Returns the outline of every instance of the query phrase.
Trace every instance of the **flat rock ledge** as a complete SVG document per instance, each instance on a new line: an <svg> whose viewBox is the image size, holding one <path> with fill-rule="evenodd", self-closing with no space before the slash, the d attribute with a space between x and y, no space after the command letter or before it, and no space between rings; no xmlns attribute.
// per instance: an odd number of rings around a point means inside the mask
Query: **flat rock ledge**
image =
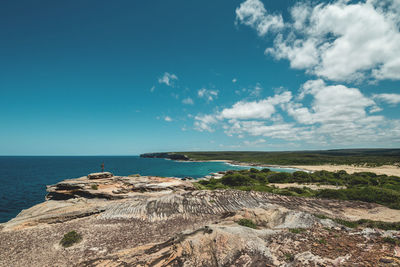
<svg viewBox="0 0 400 267"><path fill-rule="evenodd" d="M108 172L102 172L98 173L92 173L88 175L87 176L88 179L99 179L110 178L114 176L112 173Z"/></svg>
<svg viewBox="0 0 400 267"><path fill-rule="evenodd" d="M314 214L323 214L331 217L353 220L364 218L394 221L400 218L400 212L371 203L301 198L276 195L270 193L229 190L200 191L195 189L191 181L174 178L135 175L103 177L92 179L88 176L63 181L47 187L48 194L44 202L21 212L17 217L0 226L0 266L289 266L400 266L400 247L396 243L387 242L387 238L394 240L400 237L400 232L372 229L350 229ZM65 249L59 244L64 234L74 230L82 235L82 242ZM256 225L254 229L237 224L242 219L252 220Z"/></svg>

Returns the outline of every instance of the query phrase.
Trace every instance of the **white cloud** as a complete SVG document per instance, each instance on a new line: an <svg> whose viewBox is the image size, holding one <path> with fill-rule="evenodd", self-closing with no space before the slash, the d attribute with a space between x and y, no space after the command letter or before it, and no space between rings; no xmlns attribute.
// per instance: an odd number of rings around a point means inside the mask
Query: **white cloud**
<svg viewBox="0 0 400 267"><path fill-rule="evenodd" d="M211 131L220 127L228 136L244 137L257 136L293 142L303 142L320 146L369 144L372 142L376 144L392 144L396 142L400 143L400 120L392 120L373 114L381 110L373 99L386 101L394 99L393 95L379 94L367 97L357 88L353 88L342 85L328 85L321 79L307 81L301 88L297 96L293 97L289 90L262 100L249 102L244 100L238 102L229 107L213 114L194 117L196 129Z"/></svg>
<svg viewBox="0 0 400 267"><path fill-rule="evenodd" d="M194 100L193 102L192 98L189 97L182 100L182 102L183 104L192 105L194 104Z"/></svg>
<svg viewBox="0 0 400 267"><path fill-rule="evenodd" d="M171 74L167 72L165 72L162 77L159 78L158 81L161 84L165 84L165 85L173 87L174 85L174 81L177 80L178 80L178 78L175 74Z"/></svg>
<svg viewBox="0 0 400 267"><path fill-rule="evenodd" d="M259 97L261 95L262 89L261 85L259 84L258 84L253 88L254 89L250 91L250 96Z"/></svg>
<svg viewBox="0 0 400 267"><path fill-rule="evenodd" d="M150 92L154 92L155 88L155 86L153 86L150 88Z"/></svg>
<svg viewBox="0 0 400 267"><path fill-rule="evenodd" d="M164 119L166 122L172 122L172 118L168 116L165 116Z"/></svg>
<svg viewBox="0 0 400 267"><path fill-rule="evenodd" d="M288 114L294 117L298 122L303 124L326 123L346 123L361 119L366 117L366 108L376 106L374 101L366 97L356 88L351 88L341 85L328 86L320 79L306 82L301 89L300 99L307 95L312 95L314 100L309 109L300 104L292 103L287 106Z"/></svg>
<svg viewBox="0 0 400 267"><path fill-rule="evenodd" d="M194 126L195 124L195 129L199 131L204 131L213 132L212 125L217 123L218 121L214 115L199 115L194 117L195 121Z"/></svg>
<svg viewBox="0 0 400 267"><path fill-rule="evenodd" d="M275 37L273 47L266 49L265 53L273 55L277 59L288 59L292 68L303 69L310 73L335 81L350 81L366 79L400 79L400 34L399 30L400 22L400 5L398 0L390 0L384 1L370 0L353 3L349 1L338 0L334 2L314 5L309 2L297 4L290 10L292 21L285 23L285 27L275 27L279 32ZM259 35L264 35L270 30L260 30L260 25L274 25L278 19L278 15L269 15L260 1L256 0L247 0L241 4L237 11L237 21L238 21L257 30Z"/></svg>
<svg viewBox="0 0 400 267"><path fill-rule="evenodd" d="M282 16L278 15L268 14L262 2L258 0L247 0L241 4L239 8L236 9L236 16L237 20L244 24L253 28L257 31L258 35L262 36L266 34L270 31L278 30L284 27Z"/></svg>
<svg viewBox="0 0 400 267"><path fill-rule="evenodd" d="M265 139L259 139L252 141L246 140L242 143L244 143L244 145L252 147L257 146L261 144L263 144L267 142Z"/></svg>
<svg viewBox="0 0 400 267"><path fill-rule="evenodd" d="M234 83L238 82L237 81L237 78L233 78L232 81Z"/></svg>
<svg viewBox="0 0 400 267"><path fill-rule="evenodd" d="M374 93L373 98L379 101L385 102L391 105L396 105L400 103L400 94L395 94L383 93L381 94L375 94Z"/></svg>
<svg viewBox="0 0 400 267"><path fill-rule="evenodd" d="M210 90L205 88L201 88L203 89L198 90L198 97L203 98L204 98L208 101L213 101L216 97L217 99L218 94L218 90Z"/></svg>
<svg viewBox="0 0 400 267"><path fill-rule="evenodd" d="M279 95L276 95L263 100L257 101L248 102L244 101L240 101L236 103L230 108L223 109L219 116L225 119L267 119L271 117L271 115L275 113L275 105L283 103L289 102L292 97L291 92L287 91Z"/></svg>

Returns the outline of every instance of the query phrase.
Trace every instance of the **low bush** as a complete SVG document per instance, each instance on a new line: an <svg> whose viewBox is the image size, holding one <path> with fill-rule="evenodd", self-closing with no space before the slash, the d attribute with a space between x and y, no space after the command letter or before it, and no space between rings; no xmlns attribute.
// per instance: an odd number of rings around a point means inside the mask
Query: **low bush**
<svg viewBox="0 0 400 267"><path fill-rule="evenodd" d="M384 242L389 243L394 245L398 245L396 246L400 245L400 240L396 238L388 237L384 237L383 240Z"/></svg>
<svg viewBox="0 0 400 267"><path fill-rule="evenodd" d="M82 239L82 236L78 233L75 231L71 231L64 235L64 236L60 242L60 244L64 247L69 247L75 244L75 243L79 243Z"/></svg>
<svg viewBox="0 0 400 267"><path fill-rule="evenodd" d="M290 230L288 231L295 234L299 234L304 232L307 230L303 228L291 228L287 230Z"/></svg>
<svg viewBox="0 0 400 267"><path fill-rule="evenodd" d="M257 228L257 226L252 220L248 219L240 219L237 223L242 226L243 226L255 229Z"/></svg>

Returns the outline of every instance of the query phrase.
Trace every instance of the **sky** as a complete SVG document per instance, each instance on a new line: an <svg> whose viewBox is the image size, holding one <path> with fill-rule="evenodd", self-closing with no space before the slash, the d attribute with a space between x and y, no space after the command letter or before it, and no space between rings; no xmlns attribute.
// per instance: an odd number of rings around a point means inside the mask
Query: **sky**
<svg viewBox="0 0 400 267"><path fill-rule="evenodd" d="M146 152L169 151L230 150L272 151L353 148L400 148L400 0L332 1L247 0L195 1L179 0L115 1L93 0L81 1L5 0L0 2L0 155L135 155Z"/></svg>

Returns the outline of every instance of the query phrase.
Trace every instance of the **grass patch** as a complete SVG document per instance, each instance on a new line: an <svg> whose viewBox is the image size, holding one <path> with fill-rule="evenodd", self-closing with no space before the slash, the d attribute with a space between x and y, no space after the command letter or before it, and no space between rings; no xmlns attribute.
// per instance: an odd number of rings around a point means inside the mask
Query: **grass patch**
<svg viewBox="0 0 400 267"><path fill-rule="evenodd" d="M252 220L248 219L240 219L237 223L242 226L243 226L255 229L257 228L257 226Z"/></svg>
<svg viewBox="0 0 400 267"><path fill-rule="evenodd" d="M387 243L395 245L400 245L400 240L396 238L388 237L384 237L383 240L386 244Z"/></svg>
<svg viewBox="0 0 400 267"><path fill-rule="evenodd" d="M332 219L333 221L337 223L345 226L349 228L356 228L361 225L356 221L349 221L341 219Z"/></svg>
<svg viewBox="0 0 400 267"><path fill-rule="evenodd" d="M293 254L289 253L286 253L284 254L287 261L292 262L293 262L295 258Z"/></svg>
<svg viewBox="0 0 400 267"><path fill-rule="evenodd" d="M349 228L356 228L360 227L365 228L375 228L385 230L393 230L400 231L400 222L390 222L376 221L365 219L361 219L356 221L352 221L336 218L331 218L325 215L321 214L314 214L314 216L320 219L329 219L341 225L345 226Z"/></svg>
<svg viewBox="0 0 400 267"><path fill-rule="evenodd" d="M64 235L64 236L60 242L60 244L64 247L69 247L75 244L80 242L82 240L82 236L78 233L75 231L71 231Z"/></svg>
<svg viewBox="0 0 400 267"><path fill-rule="evenodd" d="M329 218L325 215L321 214L314 214L314 216L320 219L327 219Z"/></svg>
<svg viewBox="0 0 400 267"><path fill-rule="evenodd" d="M98 190L98 185L96 184L92 184L91 187L91 189L96 190Z"/></svg>
<svg viewBox="0 0 400 267"><path fill-rule="evenodd" d="M287 230L290 230L288 231L295 234L299 234L304 232L307 230L303 228L291 228Z"/></svg>
<svg viewBox="0 0 400 267"><path fill-rule="evenodd" d="M325 245L327 244L327 243L326 239L322 238L318 240L318 243Z"/></svg>

